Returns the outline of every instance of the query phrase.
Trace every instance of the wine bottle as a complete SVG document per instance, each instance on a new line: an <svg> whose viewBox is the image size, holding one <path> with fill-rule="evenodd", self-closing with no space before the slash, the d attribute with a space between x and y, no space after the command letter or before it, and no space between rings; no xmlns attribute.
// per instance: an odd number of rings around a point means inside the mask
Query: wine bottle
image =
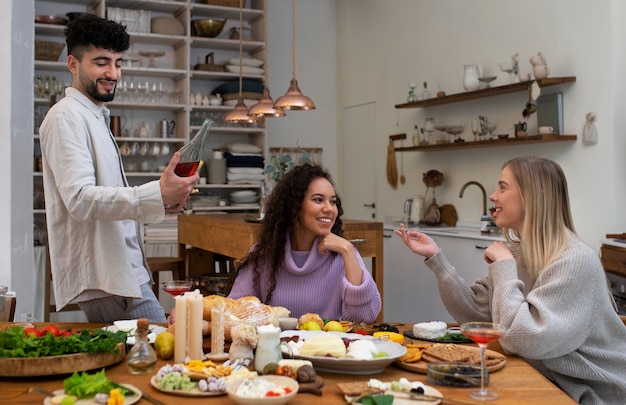
<svg viewBox="0 0 626 405"><path fill-rule="evenodd" d="M200 169L202 163L203 163L201 158L204 146L204 141L214 124L213 120L209 119L205 119L201 127L191 141L183 145L178 151L180 154L180 160L175 169L176 174L181 177L188 177L193 175L196 171Z"/></svg>

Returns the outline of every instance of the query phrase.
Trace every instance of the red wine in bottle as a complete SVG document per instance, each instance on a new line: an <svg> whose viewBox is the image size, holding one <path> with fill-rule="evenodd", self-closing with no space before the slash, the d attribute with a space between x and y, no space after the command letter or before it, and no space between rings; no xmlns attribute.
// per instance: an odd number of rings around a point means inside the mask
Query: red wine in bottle
<svg viewBox="0 0 626 405"><path fill-rule="evenodd" d="M188 177L193 175L196 171L199 165L199 161L191 161L193 162L188 162L178 163L175 169L175 174L176 174L181 177Z"/></svg>

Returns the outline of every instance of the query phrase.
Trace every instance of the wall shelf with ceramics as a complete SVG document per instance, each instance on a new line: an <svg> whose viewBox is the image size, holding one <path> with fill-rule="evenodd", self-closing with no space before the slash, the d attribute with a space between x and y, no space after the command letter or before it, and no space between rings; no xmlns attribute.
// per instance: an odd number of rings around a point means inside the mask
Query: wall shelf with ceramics
<svg viewBox="0 0 626 405"><path fill-rule="evenodd" d="M441 97L435 97L429 99L395 105L396 109L421 108L442 105L458 102L484 98L500 95L524 91L528 91L529 87L533 81L527 81L525 82L515 83L501 86L497 86L473 91L448 95ZM541 88L576 82L576 76L568 76L566 77L561 77L547 78L536 81Z"/></svg>
<svg viewBox="0 0 626 405"><path fill-rule="evenodd" d="M543 135L537 135L518 138L518 137L477 141L457 142L419 146L401 147L394 148L398 152L421 151L435 151L459 149L476 148L483 147L500 146L541 143L552 142L571 142L576 141L577 137L576 135L541 134Z"/></svg>

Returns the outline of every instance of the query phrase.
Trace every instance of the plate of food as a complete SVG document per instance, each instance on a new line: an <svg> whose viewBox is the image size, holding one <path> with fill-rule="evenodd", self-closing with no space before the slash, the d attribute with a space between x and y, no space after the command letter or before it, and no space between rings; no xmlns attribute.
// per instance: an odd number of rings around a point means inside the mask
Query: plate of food
<svg viewBox="0 0 626 405"><path fill-rule="evenodd" d="M415 323L411 329L403 331L403 335L412 339L442 343L474 343L470 339L463 335L459 327L448 327L447 323L442 321L425 321L427 322Z"/></svg>
<svg viewBox="0 0 626 405"><path fill-rule="evenodd" d="M384 339L378 339L371 336L367 336L354 333L330 332L315 330L286 330L281 333L281 345L283 352L283 357L292 357L298 359L309 360L317 371L336 373L361 375L381 372L389 365L406 353L406 349L403 345Z"/></svg>
<svg viewBox="0 0 626 405"><path fill-rule="evenodd" d="M130 405L134 404L140 400L142 396L142 391L136 387L132 385L128 384L119 384L130 391L129 395L125 395L123 405ZM45 398L43 404L46 405L55 405L61 403L63 397L66 395L64 390L60 389L53 392L56 397L49 397ZM81 398L76 400L75 405L98 405L102 403L96 401L95 397L91 397L87 398Z"/></svg>
<svg viewBox="0 0 626 405"><path fill-rule="evenodd" d="M475 343L464 335L457 329L450 328L444 335L434 338L426 338L415 335L412 330L406 330L402 332L404 336L408 337L415 340L420 340L432 342L443 343L457 343L461 344L468 343Z"/></svg>
<svg viewBox="0 0 626 405"><path fill-rule="evenodd" d="M210 391L204 391L199 388L197 382L194 387L188 390L179 389L173 388L165 388L159 385L158 376L154 375L150 380L150 383L152 387L159 391L169 394L180 396L198 397L202 397L219 396L226 395L226 390Z"/></svg>
<svg viewBox="0 0 626 405"><path fill-rule="evenodd" d="M463 363L471 365L480 365L480 349L474 346L460 345L448 343L436 343L432 344L406 344L407 351L406 354L395 361L396 365L406 370L423 374L427 374L427 368L429 363L437 362L452 363ZM493 350L487 349L485 353L486 359L486 365L490 372L495 372L503 368L506 363L506 357L502 354Z"/></svg>
<svg viewBox="0 0 626 405"><path fill-rule="evenodd" d="M102 328L113 333L120 331L128 332L127 345L135 345L135 339L134 335L136 328L137 320L124 320L122 321L115 321L113 325L106 326ZM150 324L148 329L149 331L148 337L149 343L153 344L159 334L168 330L164 327L159 325Z"/></svg>
<svg viewBox="0 0 626 405"><path fill-rule="evenodd" d="M358 398L373 395L389 395L393 396L393 405L436 405L441 403L444 395L438 390L419 381L411 382L404 378L397 381L385 382L375 379L371 379L368 381L363 381L340 383L337 384L338 388L344 393L346 400L350 403Z"/></svg>

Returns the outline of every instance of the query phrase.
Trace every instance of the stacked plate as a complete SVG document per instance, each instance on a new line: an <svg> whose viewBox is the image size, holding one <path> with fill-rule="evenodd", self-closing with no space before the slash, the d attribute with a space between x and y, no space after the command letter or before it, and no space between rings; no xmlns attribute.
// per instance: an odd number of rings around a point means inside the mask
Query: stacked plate
<svg viewBox="0 0 626 405"><path fill-rule="evenodd" d="M199 195L197 196L192 196L191 200L193 208L212 207L218 206L219 202L219 196L203 195Z"/></svg>
<svg viewBox="0 0 626 405"><path fill-rule="evenodd" d="M238 191L230 193L230 198L233 204L233 205L240 206L256 205L258 201L258 196L256 192L251 190L242 190Z"/></svg>

